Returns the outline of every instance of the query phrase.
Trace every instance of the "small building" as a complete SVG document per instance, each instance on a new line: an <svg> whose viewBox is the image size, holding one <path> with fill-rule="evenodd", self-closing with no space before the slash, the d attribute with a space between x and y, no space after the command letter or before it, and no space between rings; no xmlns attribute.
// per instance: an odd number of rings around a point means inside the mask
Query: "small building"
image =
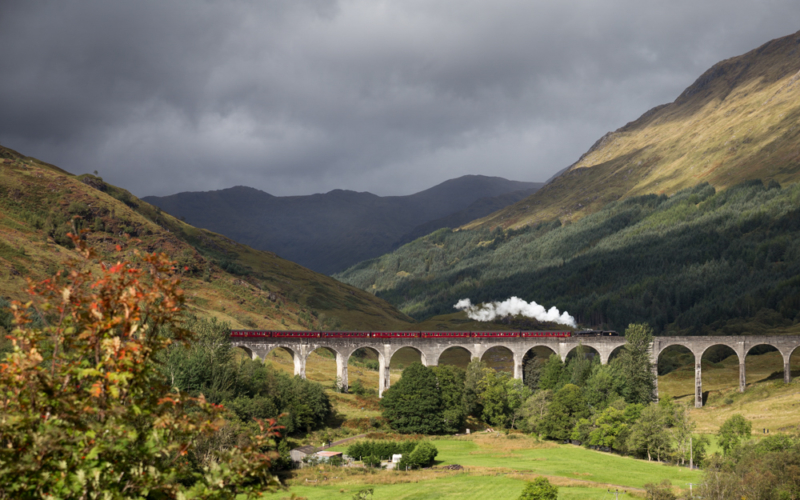
<svg viewBox="0 0 800 500"><path fill-rule="evenodd" d="M314 455L319 458L321 462L329 462L332 458L337 457L342 458L343 454L342 452L328 451L319 451Z"/></svg>
<svg viewBox="0 0 800 500"><path fill-rule="evenodd" d="M317 448L313 446L308 445L290 450L290 457L293 464L297 467L302 463L303 459L315 453Z"/></svg>

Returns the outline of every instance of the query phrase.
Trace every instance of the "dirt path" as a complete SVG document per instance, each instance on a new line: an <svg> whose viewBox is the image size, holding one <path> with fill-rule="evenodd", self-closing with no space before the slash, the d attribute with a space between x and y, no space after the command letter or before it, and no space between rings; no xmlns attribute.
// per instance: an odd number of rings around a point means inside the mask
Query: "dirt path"
<svg viewBox="0 0 800 500"><path fill-rule="evenodd" d="M332 442L329 446L318 447L316 451L321 451L331 447L334 447L348 442L357 439L367 436L367 434L361 434L336 441Z"/></svg>

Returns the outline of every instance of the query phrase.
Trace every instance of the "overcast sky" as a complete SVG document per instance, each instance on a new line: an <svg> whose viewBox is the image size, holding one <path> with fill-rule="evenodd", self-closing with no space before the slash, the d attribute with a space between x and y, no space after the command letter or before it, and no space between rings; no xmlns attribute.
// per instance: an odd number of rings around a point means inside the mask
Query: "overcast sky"
<svg viewBox="0 0 800 500"><path fill-rule="evenodd" d="M800 4L795 0L443 0L71 1L2 0L0 4L0 144L79 173L98 171L103 178L142 197L247 185L278 195L309 194L343 188L385 195L409 194L465 174L496 175L516 180L542 181L577 160L601 135L634 119L655 105L670 102L712 64L800 30Z"/></svg>

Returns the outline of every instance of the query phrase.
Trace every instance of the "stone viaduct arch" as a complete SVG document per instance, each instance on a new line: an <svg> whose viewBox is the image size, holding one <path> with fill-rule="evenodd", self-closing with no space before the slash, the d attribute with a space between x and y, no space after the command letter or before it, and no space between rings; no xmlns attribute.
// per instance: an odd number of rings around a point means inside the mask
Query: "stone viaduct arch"
<svg viewBox="0 0 800 500"><path fill-rule="evenodd" d="M485 352L494 347L504 347L512 352L514 363L514 377L522 380L524 355L530 350L537 347L545 347L558 354L564 362L570 352L580 344L596 350L602 364L607 364L612 354L625 344L624 337L572 337L568 338L432 338L428 339L410 338L360 338L356 339L338 338L285 338L281 339L263 338L232 338L232 345L243 349L253 359L263 359L275 348L282 347L292 354L295 375L305 378L305 366L308 355L316 349L326 348L336 354L337 376L344 387L348 387L347 362L354 351L360 348L369 348L378 353L379 365L379 396L390 387L389 373L392 356L402 347L412 347L420 353L422 363L427 366L438 365L441 354L451 347L462 347L473 357L481 358ZM726 336L656 337L650 347L651 357L655 372L659 356L665 348L675 345L686 347L695 356L695 407L702 408L702 356L707 349L715 345L729 346L737 355L739 360L739 390L744 392L746 379L745 364L746 355L754 346L765 345L774 347L781 353L784 364L784 383L791 382L790 358L795 349L800 348L800 336Z"/></svg>

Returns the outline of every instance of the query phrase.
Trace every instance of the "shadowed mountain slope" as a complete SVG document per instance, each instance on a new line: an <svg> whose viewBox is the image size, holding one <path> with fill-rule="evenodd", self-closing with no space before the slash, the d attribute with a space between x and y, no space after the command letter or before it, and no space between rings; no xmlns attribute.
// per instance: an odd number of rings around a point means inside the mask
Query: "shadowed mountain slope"
<svg viewBox="0 0 800 500"><path fill-rule="evenodd" d="M531 194L541 183L517 182L495 177L470 175L448 181L413 195L382 197L370 193L339 190L307 196L277 197L255 189L241 186L212 192L188 192L162 197L147 197L143 199L178 217L184 217L188 223L220 233L258 249L268 250L314 270L328 274L341 270L362 260L380 255L393 249L410 234L419 234L421 224L428 233L447 224L458 225L488 214L520 199L522 194ZM445 218L462 211L466 213L451 219Z"/></svg>

